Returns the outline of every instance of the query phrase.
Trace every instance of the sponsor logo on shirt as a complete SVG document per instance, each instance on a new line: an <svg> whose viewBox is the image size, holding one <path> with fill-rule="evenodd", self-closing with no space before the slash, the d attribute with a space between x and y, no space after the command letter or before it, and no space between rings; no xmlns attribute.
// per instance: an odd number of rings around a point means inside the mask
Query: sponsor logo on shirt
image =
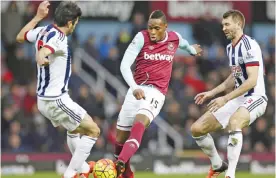
<svg viewBox="0 0 276 178"><path fill-rule="evenodd" d="M159 53L153 54L149 54L146 52L144 52L144 59L149 60L165 60L171 62L172 62L174 56L172 55L161 54Z"/></svg>

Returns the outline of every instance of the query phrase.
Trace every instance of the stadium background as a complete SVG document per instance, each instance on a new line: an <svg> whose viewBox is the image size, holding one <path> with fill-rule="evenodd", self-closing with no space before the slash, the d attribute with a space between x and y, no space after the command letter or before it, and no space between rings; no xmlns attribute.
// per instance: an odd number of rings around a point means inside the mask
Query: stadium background
<svg viewBox="0 0 276 178"><path fill-rule="evenodd" d="M83 16L78 25L76 31L70 38L70 44L73 54L73 70L70 82L70 93L73 99L88 111L102 129L101 135L93 149L89 160L96 160L103 157L112 158L116 119L127 87L121 76L119 68L121 60L125 50L135 34L146 27L147 18L152 10L161 9L166 13L169 23L169 30L175 30L192 44L197 43L203 46L204 50L203 56L199 58L192 57L182 51L178 52L174 62L174 68L166 101L158 119L151 125L143 139L141 147L132 160L133 168L139 171L148 171L162 174L169 173L205 173L209 167L209 161L198 149L190 133L190 126L204 111L206 107L194 105L193 97L199 92L211 89L220 83L229 75L228 60L225 54L225 47L228 42L222 33L219 19L226 10L234 8L241 10L246 18L246 26L245 33L255 38L261 46L266 70L266 89L269 101L265 115L260 118L249 128L243 130L244 138L244 143L239 165L239 171L263 174L274 174L275 163L275 1L245 2L233 1L217 2L194 2L190 1L172 2L133 2L117 2L113 1L91 2L77 2L81 5ZM70 154L66 144L66 131L62 128L53 128L49 121L41 116L36 107L36 65L34 57L34 48L32 44L18 44L15 40L16 35L19 31L35 14L39 1L21 2L1 1L1 131L1 175L18 174L32 174L38 171L54 171L61 173L70 159ZM227 132L223 131L213 134L217 146L222 156L226 157ZM51 2L49 17L39 25L52 23L53 12L59 1Z"/></svg>

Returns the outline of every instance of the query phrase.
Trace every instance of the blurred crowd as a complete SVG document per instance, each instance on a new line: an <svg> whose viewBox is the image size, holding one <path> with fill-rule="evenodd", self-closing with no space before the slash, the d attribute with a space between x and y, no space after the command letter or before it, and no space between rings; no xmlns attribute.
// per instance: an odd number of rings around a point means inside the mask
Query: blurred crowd
<svg viewBox="0 0 276 178"><path fill-rule="evenodd" d="M68 151L66 144L66 131L62 127L54 128L49 121L42 116L37 109L36 100L36 66L34 58L34 50L31 44L16 44L15 37L20 28L32 17L20 15L17 11L17 7L11 3L8 11L2 15L2 19L1 63L1 135L2 152L61 152ZM170 86L165 103L160 115L183 136L185 150L198 148L190 134L190 125L205 112L206 107L194 105L194 97L197 93L212 89L223 81L230 73L228 62L225 52L226 41L221 31L219 23L205 16L197 23L193 24L193 38L204 47L203 57L195 58L181 53L176 56ZM269 99L266 113L248 128L243 130L244 136L244 146L243 151L247 152L252 151L261 152L268 151L274 152L275 144L275 68L275 37L271 37L267 43L260 43L263 54L266 73L265 78L267 95ZM96 37L92 33L83 44L79 42L78 37L74 32L70 42L70 48L81 47L101 64L112 74L123 81L119 68L121 60L125 50L137 32L146 28L145 16L137 12L132 21L132 31L122 29L119 33L116 40L112 40L108 34L102 36L100 42L96 44ZM104 107L104 93L100 91L94 93L79 77L73 66L72 75L69 85L71 97L78 103L90 114L102 129L102 133L92 152L101 152L105 150L112 151L112 145L115 141L116 121L122 102L118 102L117 111L114 115L107 117ZM225 150L228 138L226 130L214 134L215 141L220 150ZM149 141L156 140L156 127L153 123L147 132L141 149L147 149ZM168 144L174 147L174 141L168 137ZM33 15L35 6L26 9ZM205 33L199 32L203 29Z"/></svg>

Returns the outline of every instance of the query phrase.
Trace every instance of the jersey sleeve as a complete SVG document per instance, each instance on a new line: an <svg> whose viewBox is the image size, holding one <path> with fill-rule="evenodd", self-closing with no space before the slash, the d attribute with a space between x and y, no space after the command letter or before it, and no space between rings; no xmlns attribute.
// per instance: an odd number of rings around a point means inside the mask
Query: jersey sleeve
<svg viewBox="0 0 276 178"><path fill-rule="evenodd" d="M253 66L259 66L259 61L261 57L261 56L257 54L259 54L259 50L256 46L255 48L251 48L250 50L246 51L246 53L244 58L244 62L246 66L246 67Z"/></svg>
<svg viewBox="0 0 276 178"><path fill-rule="evenodd" d="M144 37L142 33L140 32L138 33L136 35L128 47L126 51L127 54L127 52L129 53L136 54L135 59L141 50L144 44Z"/></svg>
<svg viewBox="0 0 276 178"><path fill-rule="evenodd" d="M35 42L39 32L45 27L37 27L37 28L30 30L26 32L25 31L24 39L29 42L33 43Z"/></svg>
<svg viewBox="0 0 276 178"><path fill-rule="evenodd" d="M194 55L198 54L197 53L194 47L190 45L189 46L189 42L187 40L183 39L181 35L179 33L175 32L179 38L179 47L177 47L183 50L186 50L189 54Z"/></svg>
<svg viewBox="0 0 276 178"><path fill-rule="evenodd" d="M62 42L63 37L59 37L62 35L65 35L63 34L59 34L59 32L55 31L50 32L47 36L46 41L46 42L43 47L45 47L51 50L52 53L54 53L60 50Z"/></svg>
<svg viewBox="0 0 276 178"><path fill-rule="evenodd" d="M132 71L131 70L131 66L134 62L136 58L140 52L144 44L144 38L142 33L140 31L134 38L128 47L126 51L122 60L120 68L122 75L124 79L132 90L134 90L138 87L133 77Z"/></svg>

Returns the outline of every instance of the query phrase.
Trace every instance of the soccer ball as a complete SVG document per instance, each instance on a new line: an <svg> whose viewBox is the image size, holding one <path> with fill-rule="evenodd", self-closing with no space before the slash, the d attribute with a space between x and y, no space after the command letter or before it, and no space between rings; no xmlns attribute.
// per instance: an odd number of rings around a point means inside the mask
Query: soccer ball
<svg viewBox="0 0 276 178"><path fill-rule="evenodd" d="M93 170L93 174L94 178L117 178L117 172L115 166L115 165L112 160L106 159L102 159L98 161L97 161L95 165Z"/></svg>

